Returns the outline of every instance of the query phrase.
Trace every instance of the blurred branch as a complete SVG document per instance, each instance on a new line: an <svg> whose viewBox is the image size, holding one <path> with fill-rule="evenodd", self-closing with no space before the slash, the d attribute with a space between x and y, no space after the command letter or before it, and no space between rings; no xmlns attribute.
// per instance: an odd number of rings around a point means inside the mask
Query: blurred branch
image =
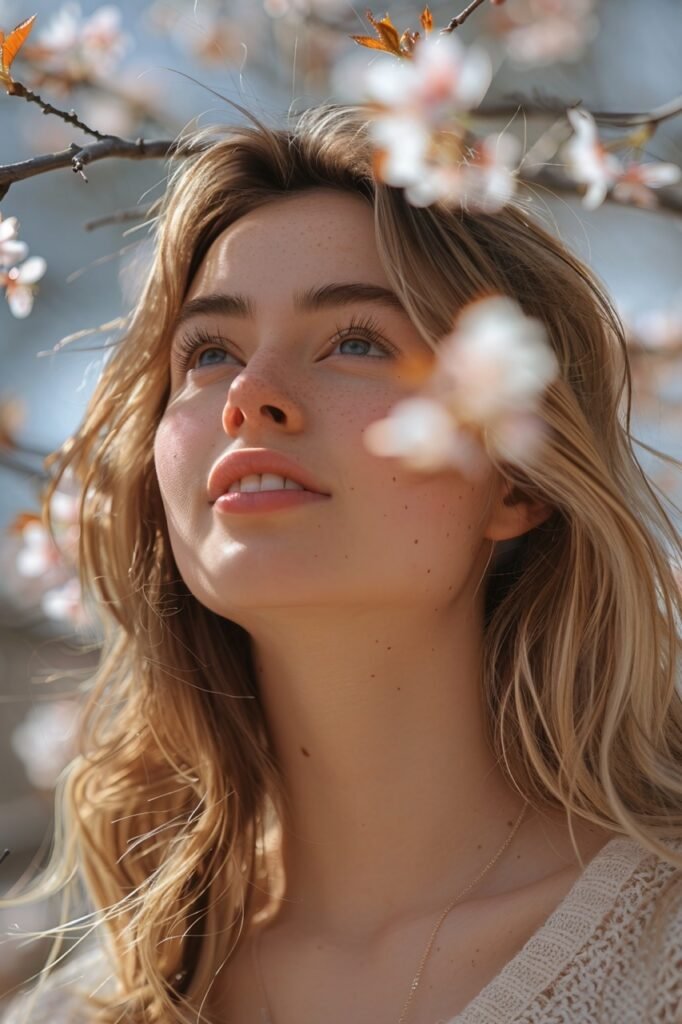
<svg viewBox="0 0 682 1024"><path fill-rule="evenodd" d="M140 206L117 211L107 215L87 221L82 225L86 231L91 231L103 226L121 223L142 221L148 218L154 207L154 202L145 206Z"/></svg>
<svg viewBox="0 0 682 1024"><path fill-rule="evenodd" d="M518 182L529 186L536 185L542 185L552 192L576 195L580 194L573 180L559 171L552 167L546 165L533 172L525 171L517 177ZM668 211L678 215L682 215L682 190L671 186L657 190L656 196L652 196L652 201L655 205L644 207L632 202L621 200L610 191L606 196L605 202L615 203L621 206L649 213L655 213L659 211Z"/></svg>
<svg viewBox="0 0 682 1024"><path fill-rule="evenodd" d="M509 97L510 102L481 107L471 112L472 116L484 118L509 118L520 113L527 117L541 117L556 118L565 117L566 110L583 105L581 99L568 102L557 99L545 101L541 99L530 100L522 95L512 93ZM682 96L678 96L649 112L625 113L589 111L596 122L614 127L629 127L641 125L656 125L682 113Z"/></svg>

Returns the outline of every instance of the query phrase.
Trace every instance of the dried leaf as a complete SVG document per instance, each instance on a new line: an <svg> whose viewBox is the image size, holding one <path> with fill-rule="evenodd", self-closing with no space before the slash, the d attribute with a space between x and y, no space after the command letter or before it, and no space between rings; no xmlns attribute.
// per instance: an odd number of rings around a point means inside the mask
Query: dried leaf
<svg viewBox="0 0 682 1024"><path fill-rule="evenodd" d="M13 61L31 31L36 15L33 15L18 25L5 37L4 33L0 30L0 81L7 85L13 84L10 69Z"/></svg>
<svg viewBox="0 0 682 1024"><path fill-rule="evenodd" d="M385 52L390 52L382 41L369 36L362 36L352 35L351 39L357 43L368 48Z"/></svg>
<svg viewBox="0 0 682 1024"><path fill-rule="evenodd" d="M420 20L422 27L425 33L428 34L433 30L433 16L427 5L421 13Z"/></svg>
<svg viewBox="0 0 682 1024"><path fill-rule="evenodd" d="M389 16L387 15L381 19L375 19L371 12L367 10L366 15L367 19L375 30L380 40L385 44L384 49L398 56L401 56L400 41L398 33Z"/></svg>
<svg viewBox="0 0 682 1024"><path fill-rule="evenodd" d="M395 56L405 59L412 59L415 44L419 38L419 33L408 29L400 37L388 13L382 19L376 19L369 9L366 13L367 19L376 32L377 39L366 36L350 36L355 42L372 49L390 53Z"/></svg>

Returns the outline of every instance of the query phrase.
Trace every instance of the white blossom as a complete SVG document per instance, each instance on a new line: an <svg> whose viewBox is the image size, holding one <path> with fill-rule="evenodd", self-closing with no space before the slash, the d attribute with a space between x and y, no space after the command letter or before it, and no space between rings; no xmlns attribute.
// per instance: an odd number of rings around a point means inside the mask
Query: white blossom
<svg viewBox="0 0 682 1024"><path fill-rule="evenodd" d="M497 28L503 32L506 51L511 60L522 67L543 66L562 60L575 61L582 55L586 47L596 36L599 30L599 23L594 10L594 0L516 0L506 5L496 19Z"/></svg>
<svg viewBox="0 0 682 1024"><path fill-rule="evenodd" d="M603 203L610 188L623 172L623 167L617 157L607 151L599 139L596 123L589 112L581 108L567 110L567 116L576 134L563 146L561 155L565 161L570 175L578 182L586 185L587 189L583 199L583 205L589 209L594 209Z"/></svg>
<svg viewBox="0 0 682 1024"><path fill-rule="evenodd" d="M8 271L0 271L0 286L5 288L6 297L11 311L15 318L26 318L32 310L36 283L45 273L47 265L43 257L31 257L17 267L13 267Z"/></svg>
<svg viewBox="0 0 682 1024"><path fill-rule="evenodd" d="M11 266L24 260L28 253L28 246L24 242L17 240L18 230L18 222L16 216L3 219L0 213L0 267Z"/></svg>
<svg viewBox="0 0 682 1024"><path fill-rule="evenodd" d="M493 296L474 302L462 311L451 334L439 343L434 368L422 393L399 401L384 419L371 423L362 436L366 447L376 455L399 457L415 469L426 471L454 467L470 477L482 476L488 463L486 452L520 464L533 458L546 429L535 408L543 392L559 371L558 362L549 344L543 323L526 315L515 300L505 296Z"/></svg>
<svg viewBox="0 0 682 1024"><path fill-rule="evenodd" d="M483 462L483 449L470 434L460 430L449 411L435 398L416 396L401 400L392 408L388 416L369 425L364 431L363 440L368 450L377 455L399 457L410 467L419 471L437 470L448 467L458 469L468 475L474 475L481 469Z"/></svg>

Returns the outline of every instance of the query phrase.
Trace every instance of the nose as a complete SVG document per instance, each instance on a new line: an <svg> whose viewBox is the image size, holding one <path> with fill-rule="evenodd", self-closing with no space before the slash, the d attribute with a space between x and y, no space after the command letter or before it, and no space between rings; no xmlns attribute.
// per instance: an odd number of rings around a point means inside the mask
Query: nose
<svg viewBox="0 0 682 1024"><path fill-rule="evenodd" d="M255 365L255 356L231 382L223 410L223 428L228 435L234 437L239 433L250 432L254 435L267 428L274 422L289 432L298 432L304 427L304 416L301 402L292 395L291 389L283 383L280 364L286 357L281 353Z"/></svg>

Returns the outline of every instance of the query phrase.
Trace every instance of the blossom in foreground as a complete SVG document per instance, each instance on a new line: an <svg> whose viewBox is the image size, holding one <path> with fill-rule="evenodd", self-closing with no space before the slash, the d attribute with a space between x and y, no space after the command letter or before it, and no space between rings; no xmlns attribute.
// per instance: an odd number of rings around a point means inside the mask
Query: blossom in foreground
<svg viewBox="0 0 682 1024"><path fill-rule="evenodd" d="M682 171L679 166L671 163L652 162L646 164L632 163L626 166L613 187L612 193L615 198L624 202L629 202L644 208L655 208L658 204L658 200L650 190L679 182L682 177Z"/></svg>
<svg viewBox="0 0 682 1024"><path fill-rule="evenodd" d="M582 205L589 209L594 209L603 203L610 188L616 181L624 169L617 157L607 151L599 138L596 124L591 114L583 108L567 110L567 116L574 130L574 135L562 148L562 155L571 176L578 182L587 186Z"/></svg>
<svg viewBox="0 0 682 1024"><path fill-rule="evenodd" d="M586 185L587 189L582 204L589 209L598 208L611 190L614 197L624 202L632 202L637 205L652 208L657 205L657 199L649 190L678 182L682 177L682 171L676 164L657 162L642 164L634 161L624 166L618 158L607 150L599 138L596 124L590 112L580 108L567 110L567 116L576 133L563 147L562 152L568 171L575 180Z"/></svg>
<svg viewBox="0 0 682 1024"><path fill-rule="evenodd" d="M442 36L436 40L430 37L419 42L411 59L388 60L374 63L366 72L365 89L374 113L369 127L377 149L377 171L382 180L397 187L417 186L427 172L434 145L448 148L447 160L461 160L462 123L457 121L457 115L470 111L478 105L487 91L491 78L491 61L483 49L472 47L467 50L455 36Z"/></svg>
<svg viewBox="0 0 682 1024"><path fill-rule="evenodd" d="M445 160L439 163L430 163L423 168L421 177L409 184L405 191L409 202L416 206L426 206L437 200L459 204L467 210L489 213L499 210L510 200L516 189L517 180L514 173L521 153L521 144L517 138L505 133L484 138L474 145L470 158L456 162Z"/></svg>
<svg viewBox="0 0 682 1024"><path fill-rule="evenodd" d="M599 24L594 10L595 6L594 0L517 0L508 4L492 18L492 31L503 35L506 52L515 63L526 67L547 65L559 60L574 61L580 57L589 43L595 38L599 30Z"/></svg>
<svg viewBox="0 0 682 1024"><path fill-rule="evenodd" d="M10 310L16 318L24 318L29 315L33 307L33 303L36 290L36 283L45 273L47 265L43 257L31 257L19 266L12 267L7 271L0 269L0 288L4 287Z"/></svg>
<svg viewBox="0 0 682 1024"><path fill-rule="evenodd" d="M28 246L17 238L18 232L18 222L16 217L10 217L3 220L0 212L0 267L8 267L20 262L25 259L28 253Z"/></svg>
<svg viewBox="0 0 682 1024"><path fill-rule="evenodd" d="M559 373L558 362L548 343L544 326L537 319L526 316L516 301L504 296L491 296L469 305L460 315L452 333L440 342L432 375L425 383L425 393L398 402L384 419L371 424L363 434L366 447L376 455L400 457L414 469L455 468L472 478L484 474L487 463L486 452L520 464L533 458L545 428L534 410L544 390Z"/></svg>
<svg viewBox="0 0 682 1024"><path fill-rule="evenodd" d="M415 48L413 59L376 62L369 67L366 78L366 87L370 98L391 113L412 116L426 124L435 125L456 111L468 111L477 107L487 92L492 76L491 62L486 52L478 47L466 48L454 35L423 39Z"/></svg>

